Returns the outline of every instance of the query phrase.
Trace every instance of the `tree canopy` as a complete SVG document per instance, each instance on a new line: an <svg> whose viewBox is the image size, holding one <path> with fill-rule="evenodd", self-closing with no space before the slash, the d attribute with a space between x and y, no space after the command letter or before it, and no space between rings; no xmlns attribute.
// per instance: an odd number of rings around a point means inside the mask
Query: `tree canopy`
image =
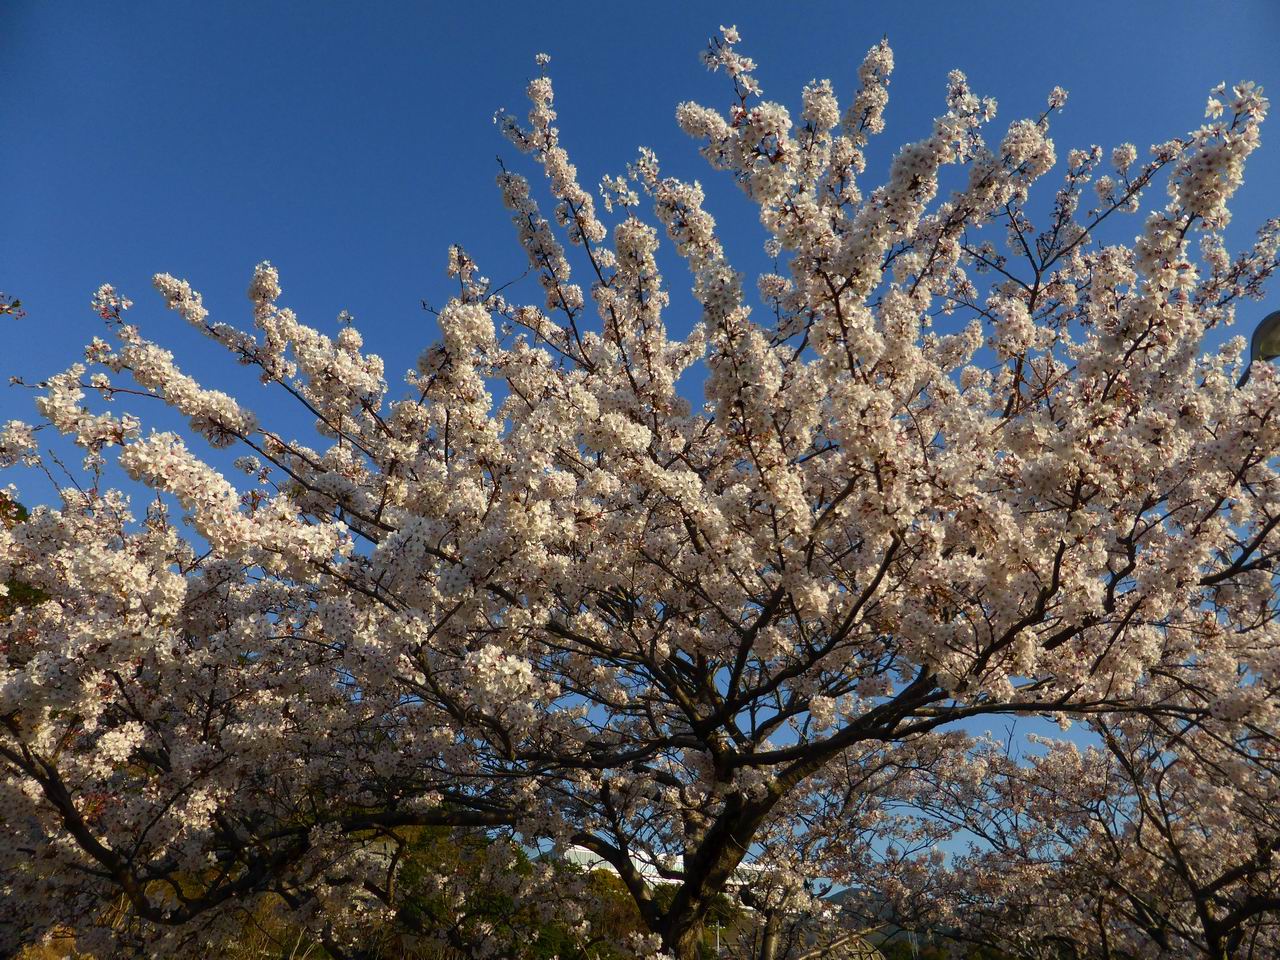
<svg viewBox="0 0 1280 960"><path fill-rule="evenodd" d="M1277 268L1280 220L1267 221L1250 250L1228 252L1222 233L1268 105L1252 83L1213 91L1205 125L1139 153L1131 144L1058 153L1049 129L1067 94L1052 90L1044 112L991 133L997 105L953 71L931 132L897 152L883 185L866 185L864 149L884 129L893 59L887 40L870 48L845 109L827 80L805 86L798 115L766 98L734 28L725 28L703 55L732 85L727 111L682 103L676 121L758 210L774 268L749 283L729 262L699 184L664 175L651 150L589 192L561 143L546 56L528 87L528 118L503 117L501 129L546 183L502 167L497 183L542 295L522 304L454 246L439 335L395 389L352 323L327 336L285 307L278 270L259 263L249 285L252 327L213 318L188 280L156 275L163 303L313 419L314 436L293 438L241 400L199 383L125 315L133 303L108 284L93 299L108 328L77 363L39 385L39 427L13 421L0 433L0 466L42 465L37 429L56 429L84 449L84 480L0 529L0 582L11 582L0 639L0 933L15 945L70 926L84 950L191 955L270 903L337 957L377 956L369 930L422 922L420 887L460 910L500 897L510 924L555 922L572 937L630 955L699 956L716 906L731 897L751 917L735 950L766 960L831 955L869 928L926 929L1027 957L1263 957L1280 952L1276 891L1279 640L1272 563L1280 547L1280 371L1261 361L1241 388L1243 339L1204 347ZM974 719L1029 716L1081 724L1097 746L1052 739L1023 757L971 731ZM573 879L557 865L576 846L608 865L631 901L637 924L592 923L590 873ZM658 269L661 242L686 263L699 316L687 335L670 334L671 283ZM424 831L444 831L472 857L468 870L428 869L401 854ZM539 942L477 922L451 948L541 956ZM187 430L144 433L142 416L159 402L186 418ZM157 496L139 508L111 477L117 469ZM1116 220L1142 213L1132 245L1108 242ZM219 448L237 448L235 483L219 467ZM1059 183L1038 200L1032 188L1055 170Z"/></svg>

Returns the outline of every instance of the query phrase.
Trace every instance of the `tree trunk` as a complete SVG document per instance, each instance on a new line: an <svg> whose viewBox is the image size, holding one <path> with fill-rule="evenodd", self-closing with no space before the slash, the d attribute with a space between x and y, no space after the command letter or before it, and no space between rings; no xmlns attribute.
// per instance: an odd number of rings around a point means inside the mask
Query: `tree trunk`
<svg viewBox="0 0 1280 960"><path fill-rule="evenodd" d="M694 917L682 918L670 927L664 937L664 945L676 960L700 960L704 929L701 915Z"/></svg>
<svg viewBox="0 0 1280 960"><path fill-rule="evenodd" d="M780 913L773 908L767 911L756 957L756 960L776 960L779 946L781 921Z"/></svg>

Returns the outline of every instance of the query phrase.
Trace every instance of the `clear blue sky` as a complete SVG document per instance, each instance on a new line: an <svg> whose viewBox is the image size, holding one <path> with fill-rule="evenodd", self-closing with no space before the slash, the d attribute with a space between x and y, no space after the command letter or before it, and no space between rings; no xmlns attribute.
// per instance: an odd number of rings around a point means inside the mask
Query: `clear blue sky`
<svg viewBox="0 0 1280 960"><path fill-rule="evenodd" d="M523 90L538 51L551 53L563 134L587 185L622 169L641 143L656 148L670 172L703 179L733 255L758 256L760 234L750 206L724 178L708 170L673 122L674 106L684 98L725 106L726 82L702 68L696 54L720 23L737 23L769 97L795 105L804 81L829 76L847 103L864 50L886 33L897 53L887 127L872 169L883 170L889 149L922 135L941 104L945 75L955 66L968 72L976 91L999 99L996 137L1010 119L1037 113L1054 84L1070 89L1070 103L1053 124L1060 157L1067 147L1133 141L1141 149L1198 125L1209 87L1246 78L1263 83L1280 113L1280 0L1229 0L884 2L791 0L768 3L506 3L131 2L114 4L5 0L0 5L0 116L4 230L0 232L0 290L22 298L30 316L4 332L2 373L35 380L65 367L102 326L86 305L94 288L109 280L138 303L130 318L176 351L185 368L221 388L251 384L219 350L162 309L148 278L162 270L190 279L219 320L249 321L244 291L254 262L269 258L281 269L285 297L304 319L330 331L340 309L354 313L371 347L387 356L392 383L435 333L419 299L441 303L451 288L443 273L446 244L461 241L496 282L518 275L525 267L493 183L499 153L527 172L490 121L499 106L524 110ZM1265 217L1280 215L1280 121L1271 120L1235 207L1234 246L1242 246ZM33 417L30 392L0 386L0 419ZM270 404L255 386L247 398L261 413ZM1243 319L1280 305L1279 291Z"/></svg>

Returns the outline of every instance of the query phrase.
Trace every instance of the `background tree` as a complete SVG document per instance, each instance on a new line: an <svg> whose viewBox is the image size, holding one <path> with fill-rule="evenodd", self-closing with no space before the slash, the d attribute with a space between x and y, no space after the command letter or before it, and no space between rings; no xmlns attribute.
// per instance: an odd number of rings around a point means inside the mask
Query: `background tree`
<svg viewBox="0 0 1280 960"><path fill-rule="evenodd" d="M971 774L939 784L927 811L930 822L953 822L977 838L970 854L952 864L953 887L940 899L948 916L935 915L934 922L944 930L949 923L961 938L1002 947L1018 955L1060 958L1171 956L1217 959L1270 957L1280 951L1280 881L1276 860L1280 834L1276 739L1252 723L1218 715L1170 731L1146 719L1094 720L1101 746L1082 751L1071 745L1047 743L1045 752L1029 761L1013 759L994 743L974 754Z"/></svg>
<svg viewBox="0 0 1280 960"><path fill-rule="evenodd" d="M283 307L277 270L261 263L251 279L252 332L212 319L188 282L161 273L154 283L170 308L314 416L316 439L289 439L228 394L202 387L123 315L130 302L105 285L93 302L110 327L78 363L43 383L40 415L85 448L87 471L107 470L109 447L128 476L159 494L136 521L125 494L92 484L0 532L0 580L19 573L44 599L14 607L0 642L0 787L7 928L26 939L71 916L86 949L189 952L223 937L241 911L279 902L336 956L368 955L371 931L403 916L384 842L401 827L486 829L484 888L536 909L567 846L582 845L615 868L648 932L618 947L691 959L705 941L705 919L745 862L768 864L776 883L835 867L843 827L821 811L918 800L920 768L970 770L959 723L992 714L1129 717L1189 726L1214 713L1274 728L1277 407L1280 379L1266 363L1237 391L1242 341L1202 356L1203 340L1276 270L1280 222L1269 221L1251 251L1229 255L1221 233L1268 104L1251 83L1214 92L1207 125L1154 147L1142 164L1132 146L1070 151L1053 202L1032 204L1030 187L1058 164L1048 122L1066 93L987 144L995 107L954 71L932 132L898 152L883 186L863 188L865 144L882 129L893 54L880 42L859 67L860 88L842 113L829 82L806 85L798 117L766 99L731 27L704 55L734 86L727 113L683 103L676 118L757 207L778 266L756 284L769 309L758 323L695 184L663 176L651 150L601 185L610 231L560 143L549 78L531 81L529 121L502 120L508 138L544 171L556 211L545 219L527 179L504 168L497 181L544 298L524 305L488 283L459 248L449 254L458 293L438 312L441 340L422 354L396 398L353 325L327 337ZM686 338L667 335L668 292L656 262L660 231L638 217L642 196L691 275L702 319ZM192 436L142 432L137 416L87 410L85 390L110 400L162 402L187 418ZM1168 190L1131 247L1105 242L1113 219L1135 211L1158 180ZM194 438L243 450L238 488L192 448ZM909 848L917 827L890 815L870 849ZM10 423L0 441L6 459L35 456L31 427ZM92 908L123 894L131 922L107 929ZM705 404L694 407L679 386L696 369L705 375ZM464 903L483 894L455 875L448 895ZM551 856L511 870L525 845Z"/></svg>

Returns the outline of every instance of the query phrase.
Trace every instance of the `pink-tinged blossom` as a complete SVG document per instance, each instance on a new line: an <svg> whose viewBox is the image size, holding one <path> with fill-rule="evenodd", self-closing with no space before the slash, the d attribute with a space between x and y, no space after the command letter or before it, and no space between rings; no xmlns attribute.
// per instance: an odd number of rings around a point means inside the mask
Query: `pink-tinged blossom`
<svg viewBox="0 0 1280 960"><path fill-rule="evenodd" d="M1261 897L1274 886L1278 632L1272 562L1279 549L1280 370L1262 360L1238 389L1244 339L1206 346L1278 268L1280 220L1237 253L1223 234L1268 106L1256 85L1216 89L1206 125L1151 147L1059 149L1050 126L1066 95L1055 88L1042 114L994 126L997 104L953 70L932 124L893 155L883 184L864 183L869 138L883 132L894 56L886 40L868 50L845 108L839 82L811 80L791 105L765 100L736 28L724 26L703 57L732 87L723 108L681 102L675 121L756 209L771 267L753 277L731 262L701 183L666 175L652 149L601 182L602 214L562 141L547 57L538 56L525 119L502 115L501 130L542 177L501 168L497 185L537 287L493 289L467 251L449 248L438 335L394 388L348 313L326 334L289 308L278 269L264 261L251 271L244 328L212 315L188 280L156 275L161 301L305 415L304 437L183 371L108 285L92 298L109 331L38 388L39 417L85 449L91 482L61 489L59 503L0 513L0 938L35 940L61 925L99 955L184 955L234 928L242 911L273 903L335 956L405 918L392 848L414 827L485 832L475 885L430 870L420 883L461 919L480 890L637 955L694 956L717 896L734 897L759 945L790 923L830 946L884 917L823 899L835 888L878 890L877 908L1027 951L1063 930L1086 956L1105 939L1127 955L1225 955L1247 935L1263 956L1280 948ZM587 929L591 884L554 866L575 846L606 862L634 898L647 935ZM1028 715L1092 729L1097 750L1046 741L1021 762L959 722ZM0 427L0 467L42 466L34 426ZM938 845L962 829L991 841L948 861ZM1117 245L1103 224L1142 209L1134 242ZM141 429L157 404L187 424L182 432ZM139 516L108 480L114 471L144 489ZM480 956L500 950L499 930L466 926ZM692 315L676 315L672 289L692 291ZM684 263L674 279L659 269L668 253ZM547 857L516 870L527 845Z"/></svg>

